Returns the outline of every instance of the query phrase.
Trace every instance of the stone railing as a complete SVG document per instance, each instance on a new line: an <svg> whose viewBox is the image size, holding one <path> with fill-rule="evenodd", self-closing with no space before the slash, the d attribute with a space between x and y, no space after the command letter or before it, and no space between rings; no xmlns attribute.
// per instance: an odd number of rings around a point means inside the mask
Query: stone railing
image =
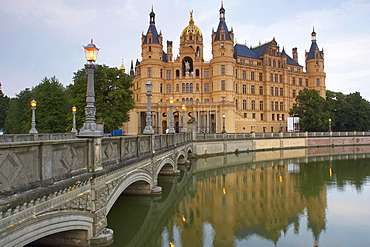
<svg viewBox="0 0 370 247"><path fill-rule="evenodd" d="M265 133L196 133L196 140L221 140L250 139L260 139L279 138L302 137L327 137L334 136L332 137L345 136L370 136L370 131L360 132L352 131L354 132L287 132L269 133L271 132Z"/></svg>
<svg viewBox="0 0 370 247"><path fill-rule="evenodd" d="M33 141L15 142L8 142L0 143L0 197L23 191L47 186L69 178L84 179L93 173L113 165L118 164L126 165L134 163L133 159L139 159L163 150L167 150L187 142L191 142L191 133L176 133L178 134L129 136L98 138L80 138L64 140Z"/></svg>
<svg viewBox="0 0 370 247"><path fill-rule="evenodd" d="M35 141L52 140L56 140L75 139L77 135L70 133L45 133L43 134L10 134L0 135L0 143L5 142L16 142Z"/></svg>

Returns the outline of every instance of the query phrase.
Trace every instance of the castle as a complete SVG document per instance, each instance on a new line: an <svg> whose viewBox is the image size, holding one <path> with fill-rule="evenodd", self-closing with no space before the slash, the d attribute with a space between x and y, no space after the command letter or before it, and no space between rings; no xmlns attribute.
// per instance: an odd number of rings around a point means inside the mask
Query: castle
<svg viewBox="0 0 370 247"><path fill-rule="evenodd" d="M156 134L163 134L170 126L177 132L189 131L189 120L196 122L196 131L202 133L220 133L273 132L286 131L286 122L288 113L300 90L306 88L316 90L321 96L325 97L324 52L317 47L315 30L311 34L311 47L305 54L305 70L298 62L298 55L297 48L292 48L292 56L287 55L285 48L281 50L275 38L268 42L254 47L248 47L234 42L234 31L227 26L225 15L225 9L222 5L219 11L219 20L217 29L212 31L212 59L204 62L203 55L203 34L200 28L196 25L191 11L189 23L181 32L179 54L174 57L172 41L167 41L165 52L162 33L158 33L155 23L155 15L153 8L149 15L150 19L148 31L141 37L141 62L137 61L135 65L131 61L130 75L133 79L133 87L135 107L130 113L130 122L126 123L123 128L125 134L142 134L146 124L146 114L148 98L146 84L149 80L152 84L151 101L152 125ZM172 119L169 113L173 113Z"/></svg>

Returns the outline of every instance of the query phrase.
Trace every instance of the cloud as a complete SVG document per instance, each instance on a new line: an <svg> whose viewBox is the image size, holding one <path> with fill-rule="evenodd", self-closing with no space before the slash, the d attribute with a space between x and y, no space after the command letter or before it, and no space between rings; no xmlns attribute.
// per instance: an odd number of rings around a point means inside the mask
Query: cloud
<svg viewBox="0 0 370 247"><path fill-rule="evenodd" d="M11 1L1 1L2 6L1 10L5 12L11 13L15 15L20 18L30 20L41 20L46 24L53 27L62 28L67 30L71 28L82 26L96 18L97 18L97 13L96 9L91 8L85 9L78 9L67 6L62 0L53 0L52 2L48 0L29 0L25 1L21 0L13 0Z"/></svg>

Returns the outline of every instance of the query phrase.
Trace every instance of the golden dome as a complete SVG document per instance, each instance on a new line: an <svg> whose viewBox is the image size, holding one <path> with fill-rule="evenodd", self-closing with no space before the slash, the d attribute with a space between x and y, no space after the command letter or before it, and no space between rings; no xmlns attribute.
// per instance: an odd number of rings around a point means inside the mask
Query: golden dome
<svg viewBox="0 0 370 247"><path fill-rule="evenodd" d="M193 10L192 12L191 10L190 15L189 25L184 28L182 32L182 35L186 35L190 34L203 36L202 35L202 33L199 27L195 25L194 26L193 14Z"/></svg>

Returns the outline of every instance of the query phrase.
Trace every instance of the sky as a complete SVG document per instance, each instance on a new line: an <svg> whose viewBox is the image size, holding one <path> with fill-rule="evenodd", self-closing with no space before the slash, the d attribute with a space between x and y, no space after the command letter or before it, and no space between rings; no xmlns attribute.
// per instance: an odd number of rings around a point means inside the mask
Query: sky
<svg viewBox="0 0 370 247"><path fill-rule="evenodd" d="M39 84L44 77L56 76L63 85L71 84L75 72L84 67L86 62L82 45L87 45L92 38L95 44L100 50L97 63L119 68L123 59L126 70L129 70L131 61L141 60L141 35L146 33L149 26L149 13L154 9L157 30L162 32L164 44L168 40L173 41L173 55L177 56L181 31L189 24L189 12L194 11L193 15L195 23L203 32L204 52L204 61L211 60L211 36L212 28L217 29L221 1L209 0L107 0L103 1L95 0L0 0L0 80L4 94L12 98L26 88L31 88ZM226 22L229 29L233 28L236 42L253 46L270 41L275 38L281 49L284 48L291 57L292 48L298 47L299 64L305 65L305 51L310 49L311 42L311 33L314 27L317 37L317 43L320 49L324 49L326 80L326 86L328 90L347 94L358 91L365 98L370 101L370 0L281 0L277 1L267 0L224 0L223 5L226 10Z"/></svg>

